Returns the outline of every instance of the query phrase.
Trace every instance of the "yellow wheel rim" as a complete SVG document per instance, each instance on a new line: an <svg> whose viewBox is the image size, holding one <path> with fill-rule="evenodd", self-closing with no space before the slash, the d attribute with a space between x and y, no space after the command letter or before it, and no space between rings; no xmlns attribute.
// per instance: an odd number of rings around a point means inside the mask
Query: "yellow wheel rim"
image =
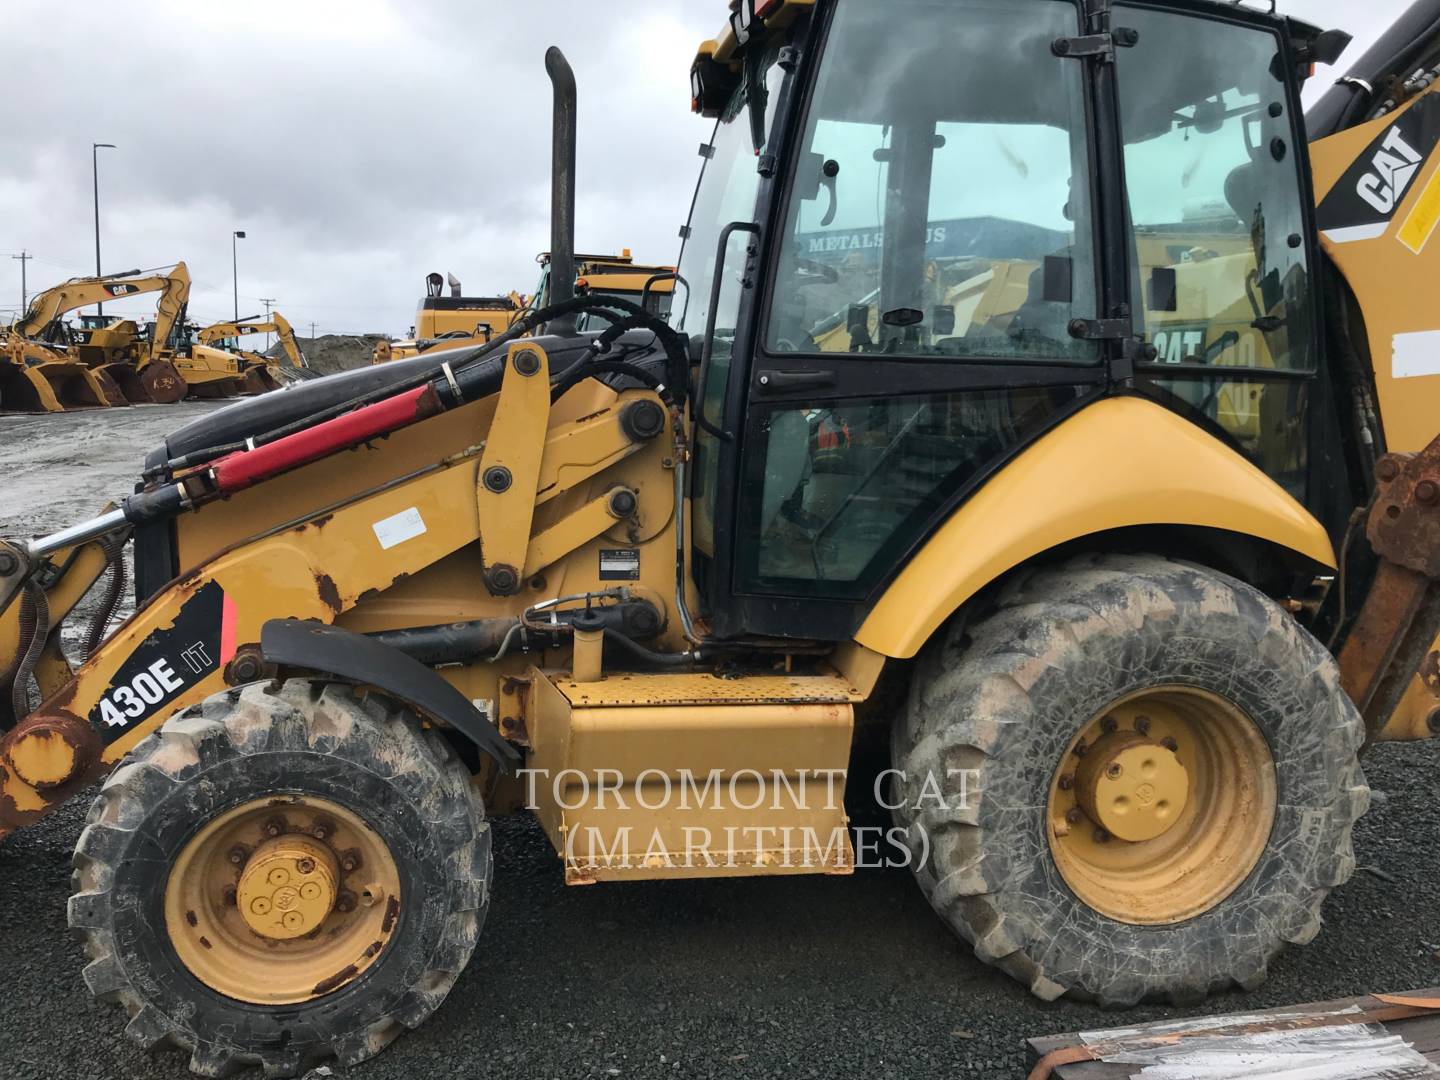
<svg viewBox="0 0 1440 1080"><path fill-rule="evenodd" d="M1051 853L1064 881L1082 902L1111 919L1135 925L1176 924L1208 911L1231 894L1253 870L1268 842L1276 812L1275 766L1267 742L1252 720L1233 704L1213 694L1190 687L1160 687L1129 696L1096 715L1071 741L1052 777L1047 802L1047 829Z"/></svg>
<svg viewBox="0 0 1440 1080"><path fill-rule="evenodd" d="M376 963L394 933L402 900L397 866L386 844L358 815L331 801L289 795L254 801L236 808L210 822L188 842L171 868L165 892L165 925L178 957L194 976L214 990L236 1000L263 1005L296 1004L332 993Z"/></svg>

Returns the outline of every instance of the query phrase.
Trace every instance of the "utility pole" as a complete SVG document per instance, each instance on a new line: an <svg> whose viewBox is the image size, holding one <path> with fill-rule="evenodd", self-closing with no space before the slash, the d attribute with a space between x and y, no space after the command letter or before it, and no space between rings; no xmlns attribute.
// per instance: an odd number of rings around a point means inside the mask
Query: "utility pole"
<svg viewBox="0 0 1440 1080"><path fill-rule="evenodd" d="M96 260L96 277L102 277L101 262L99 205L98 200L98 148L116 148L115 144L97 143L92 143L92 179L94 202L95 246ZM96 309L98 315L103 315L103 303L97 302Z"/></svg>
<svg viewBox="0 0 1440 1080"><path fill-rule="evenodd" d="M316 325L313 321L309 323L311 331L310 339L313 343L316 337Z"/></svg>
<svg viewBox="0 0 1440 1080"><path fill-rule="evenodd" d="M260 298L266 309L265 313L267 324L269 321L272 306L275 302L274 298ZM266 338L266 350L267 354L271 344L271 334L267 329Z"/></svg>
<svg viewBox="0 0 1440 1080"><path fill-rule="evenodd" d="M22 248L22 253L18 255L12 255L11 258L21 262L22 292L21 319L28 308L28 291L26 271L27 269L26 265L27 261L35 257L28 255L27 251Z"/></svg>

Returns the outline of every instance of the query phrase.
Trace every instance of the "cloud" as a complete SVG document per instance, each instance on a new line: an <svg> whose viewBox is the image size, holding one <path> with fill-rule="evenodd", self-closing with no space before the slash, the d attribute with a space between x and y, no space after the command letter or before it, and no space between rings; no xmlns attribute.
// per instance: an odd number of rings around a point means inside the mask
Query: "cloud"
<svg viewBox="0 0 1440 1080"><path fill-rule="evenodd" d="M90 141L114 142L99 156L103 265L110 271L187 261L196 282L191 311L217 319L231 314L231 230L248 232L238 247L241 308L258 311L260 297L274 297L292 321L331 330L405 330L429 270L453 271L476 294L533 288L536 254L549 246L550 87L542 65L546 46L560 44L575 67L580 87L579 242L583 250L630 248L643 260L674 261L707 126L688 111L688 68L696 44L719 28L724 6L702 0L653 4L397 2L380 0L248 0L243 4L199 4L173 0L135 6L55 48L50 5L42 0L9 0L0 14L0 31L14 55L6 83L28 89L0 136L6 168L0 186L0 250L31 250L31 289L94 268ZM0 309L18 304L18 273L1 295Z"/></svg>
<svg viewBox="0 0 1440 1080"><path fill-rule="evenodd" d="M29 250L31 290L94 269L90 141L114 142L118 149L99 151L103 263L109 271L187 261L196 282L191 311L210 320L231 314L231 230L248 232L238 249L241 315L260 310L260 297L273 297L294 323L327 331L402 331L409 325L428 270L453 271L473 294L532 289L535 254L549 246L550 88L541 64L546 46L560 44L576 69L581 94L577 240L582 250L632 249L641 261L673 261L709 125L688 112L688 68L697 43L720 29L728 6L721 0L592 3L587 0L246 0L242 3L159 0L117 8L79 7L70 33L58 34L50 0L7 0L0 8L0 39L6 41L7 122L0 130L0 252ZM1373 0L1361 26L1351 0L1290 0L1282 11L1373 36L1403 8L1402 0ZM0 285L0 310L18 305L19 274Z"/></svg>

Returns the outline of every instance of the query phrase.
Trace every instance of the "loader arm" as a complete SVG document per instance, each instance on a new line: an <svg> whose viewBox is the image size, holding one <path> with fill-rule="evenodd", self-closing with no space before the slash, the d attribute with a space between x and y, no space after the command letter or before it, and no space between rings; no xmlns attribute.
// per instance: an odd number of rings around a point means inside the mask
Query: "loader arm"
<svg viewBox="0 0 1440 1080"><path fill-rule="evenodd" d="M292 367L296 369L302 369L307 366L292 327L288 320L277 312L272 315L272 321L279 341Z"/></svg>
<svg viewBox="0 0 1440 1080"><path fill-rule="evenodd" d="M505 441L477 442L407 475L359 491L237 540L186 570L149 600L68 678L37 671L45 700L0 738L0 834L33 821L124 756L175 711L260 674L262 633L267 623L285 619L331 623L363 602L476 543L497 569L536 575L655 500L620 482L582 500L577 511L530 523L537 507L576 491L639 452L677 454L661 435L668 425L649 424L637 433L633 410L640 405L653 418L669 411L654 390L601 391L602 404L571 422L525 423L551 384L543 349L514 345L495 407L494 431L507 432ZM211 498L200 490L212 485L217 498L424 420L443 410L422 391L403 394L258 448L232 454L188 474L172 487L135 497L97 524L182 512ZM16 598L19 583L43 581L52 560L108 528L95 525L24 549L0 544L0 644L23 651ZM58 608L75 602L63 573L48 589ZM29 753L50 763L23 776L12 764ZM91 559L80 563L85 588L103 566ZM66 750L54 761L37 751L58 741ZM487 573L493 596L519 590L494 585L495 574ZM509 470L510 485L495 482L496 469ZM652 515L661 522L674 517L668 507ZM628 494L628 504L616 509L616 493ZM517 615L531 601L516 599Z"/></svg>

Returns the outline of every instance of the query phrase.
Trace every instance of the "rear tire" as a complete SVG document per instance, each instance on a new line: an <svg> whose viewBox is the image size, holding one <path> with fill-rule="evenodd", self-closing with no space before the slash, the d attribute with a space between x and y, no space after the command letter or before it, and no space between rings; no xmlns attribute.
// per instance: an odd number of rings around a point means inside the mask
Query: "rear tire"
<svg viewBox="0 0 1440 1080"><path fill-rule="evenodd" d="M231 689L185 711L137 746L103 785L77 846L69 920L92 958L83 975L97 999L123 1005L131 1019L126 1033L146 1048L176 1047L190 1051L193 1072L219 1077L245 1065L260 1065L268 1076L290 1076L332 1057L350 1065L379 1053L403 1028L417 1026L440 1005L474 950L488 904L491 869L490 832L468 773L438 734L422 732L414 715L384 699L342 686L295 680ZM332 866L337 899L312 934L276 941L237 921L236 887L225 883L229 859L244 898L246 860L275 836L315 856L297 864L309 872L319 859ZM348 820L352 837L374 838L368 859L316 845L343 835ZM236 820L256 836L216 833ZM218 855L204 847L210 835L224 836ZM183 919L175 918L175 896L185 897ZM287 979L301 991L274 994ZM318 816L327 805L341 826Z"/></svg>
<svg viewBox="0 0 1440 1080"><path fill-rule="evenodd" d="M1095 555L1034 572L1006 587L994 611L969 624L952 624L919 660L906 713L892 733L893 766L905 776L896 822L905 827L917 879L933 907L985 962L1001 968L1045 1000L1068 994L1117 1008L1157 997L1185 1004L1233 984L1249 989L1264 981L1268 963L1287 943L1306 944L1320 929L1322 899L1353 872L1352 827L1370 801L1358 761L1364 724L1340 685L1334 659L1286 613L1258 591L1214 571L1154 557ZM1122 704L1148 696L1210 699L1253 724L1260 753L1238 787L1272 792L1263 840L1200 910L1164 915L1166 891L1182 892L1180 881L1149 878L1150 897L1160 897L1158 916L1120 919L1081 899L1089 887L1056 855L1071 820L1113 855L1123 844L1071 806L1069 818L1055 813L1054 793L1077 786L1077 761L1078 739L1102 718L1112 733ZM1233 822L1213 862L1222 874L1244 831ZM938 777L948 809L925 797L920 782L928 773ZM1211 782L1191 795L1191 802L1228 787ZM1134 741L1133 721L1122 721L1120 736Z"/></svg>

